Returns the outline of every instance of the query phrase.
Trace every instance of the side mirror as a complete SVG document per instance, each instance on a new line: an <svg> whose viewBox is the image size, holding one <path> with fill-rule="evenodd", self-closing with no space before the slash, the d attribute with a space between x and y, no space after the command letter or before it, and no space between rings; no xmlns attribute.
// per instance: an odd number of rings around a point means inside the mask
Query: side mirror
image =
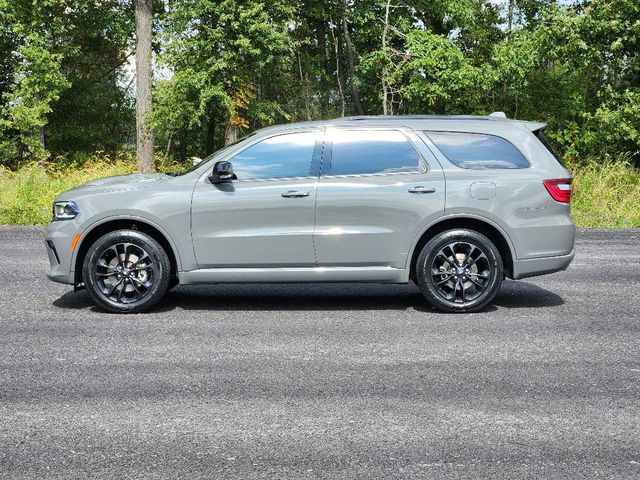
<svg viewBox="0 0 640 480"><path fill-rule="evenodd" d="M194 166L199 164L204 160L201 158L197 157L193 156L195 157L191 157L192 165Z"/></svg>
<svg viewBox="0 0 640 480"><path fill-rule="evenodd" d="M233 172L232 162L226 161L219 161L214 164L212 173L209 177L210 181L215 184L225 183L238 178Z"/></svg>

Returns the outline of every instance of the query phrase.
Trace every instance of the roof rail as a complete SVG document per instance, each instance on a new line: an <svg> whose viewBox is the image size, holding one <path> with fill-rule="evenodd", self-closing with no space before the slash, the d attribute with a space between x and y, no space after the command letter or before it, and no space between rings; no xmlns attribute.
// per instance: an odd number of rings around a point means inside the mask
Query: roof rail
<svg viewBox="0 0 640 480"><path fill-rule="evenodd" d="M503 111L496 111L486 115L452 115L430 114L387 115L374 115L370 116L366 115L341 117L332 120L338 122L378 121L390 121L394 122L406 120L476 120L474 121L483 120L493 121L498 120L509 119Z"/></svg>
<svg viewBox="0 0 640 480"><path fill-rule="evenodd" d="M414 120L492 120L486 116L462 115L446 115L414 114L410 114L408 115L393 115L353 116L337 118L333 121L344 122L367 121L391 121Z"/></svg>

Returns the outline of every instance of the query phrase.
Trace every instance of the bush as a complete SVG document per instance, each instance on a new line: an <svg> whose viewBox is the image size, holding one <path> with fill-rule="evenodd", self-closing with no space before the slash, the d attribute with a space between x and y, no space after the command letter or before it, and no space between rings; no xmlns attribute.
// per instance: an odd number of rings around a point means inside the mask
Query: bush
<svg viewBox="0 0 640 480"><path fill-rule="evenodd" d="M88 181L103 177L133 173L135 169L135 161L131 158L120 158L115 161L108 161L96 157L90 159L81 166L74 165L61 168L34 163L25 166L14 172L0 166L0 224L30 225L45 224L50 220L52 204L55 197L61 192Z"/></svg>
<svg viewBox="0 0 640 480"><path fill-rule="evenodd" d="M574 194L572 202L572 212L575 223L581 227L640 227L640 171L623 158L616 160L608 160L601 164L592 161L582 166L572 168L574 179Z"/></svg>
<svg viewBox="0 0 640 480"><path fill-rule="evenodd" d="M135 159L130 155L123 155L114 161L98 157L93 157L82 161L78 159L64 167L57 167L32 164L23 167L15 172L0 167L0 224L27 225L45 224L50 220L52 202L58 193L94 179L108 176L135 173ZM625 158L609 160L602 165L593 161L571 167L574 178L574 197L572 203L572 213L577 226L582 227L640 227L640 170L636 169ZM158 160L156 164L160 171L178 171L186 166Z"/></svg>

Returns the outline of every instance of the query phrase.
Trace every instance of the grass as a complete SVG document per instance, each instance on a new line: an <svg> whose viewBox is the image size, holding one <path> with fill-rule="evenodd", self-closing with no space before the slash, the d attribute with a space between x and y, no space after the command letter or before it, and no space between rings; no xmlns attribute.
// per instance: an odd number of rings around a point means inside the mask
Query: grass
<svg viewBox="0 0 640 480"><path fill-rule="evenodd" d="M15 172L0 167L0 224L23 225L36 225L48 223L51 217L51 209L54 198L61 192L81 184L98 178L135 172L135 163L130 159L120 158L115 161L108 162L98 158L92 158L83 165L75 168L69 167L64 168L48 167L36 164L27 165Z"/></svg>
<svg viewBox="0 0 640 480"><path fill-rule="evenodd" d="M36 225L48 223L51 216L51 207L53 200L58 193L91 180L108 176L126 174L135 172L135 159L130 156L123 156L112 161L96 156L79 165L61 167L30 164L14 172L0 166L0 224L23 225ZM598 164L594 162L584 165L571 167L574 179L574 196L572 202L572 211L576 225L580 227L640 227L640 170L623 160L617 160ZM159 170L177 170L176 165L160 165Z"/></svg>
<svg viewBox="0 0 640 480"><path fill-rule="evenodd" d="M602 164L590 163L586 165L572 167L574 192L572 203L572 214L577 227L608 227L613 228L640 227L640 170L632 166L629 162L622 160L608 161Z"/></svg>

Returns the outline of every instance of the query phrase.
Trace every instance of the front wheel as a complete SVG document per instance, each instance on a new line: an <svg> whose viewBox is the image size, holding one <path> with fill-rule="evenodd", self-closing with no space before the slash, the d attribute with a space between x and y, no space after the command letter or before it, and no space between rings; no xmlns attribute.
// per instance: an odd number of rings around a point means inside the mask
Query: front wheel
<svg viewBox="0 0 640 480"><path fill-rule="evenodd" d="M472 312L480 310L493 300L499 289L503 278L503 266L501 257L497 247L485 236L472 230L460 229L447 231L437 235L424 246L418 258L416 266L418 285L426 300L439 310L447 312Z"/></svg>
<svg viewBox="0 0 640 480"><path fill-rule="evenodd" d="M170 260L161 245L151 237L142 232L130 230L119 230L107 234L97 240L89 249L83 262L83 278L88 291L97 305L110 312L129 313L138 312L150 309L163 297L168 288L170 280Z"/></svg>

